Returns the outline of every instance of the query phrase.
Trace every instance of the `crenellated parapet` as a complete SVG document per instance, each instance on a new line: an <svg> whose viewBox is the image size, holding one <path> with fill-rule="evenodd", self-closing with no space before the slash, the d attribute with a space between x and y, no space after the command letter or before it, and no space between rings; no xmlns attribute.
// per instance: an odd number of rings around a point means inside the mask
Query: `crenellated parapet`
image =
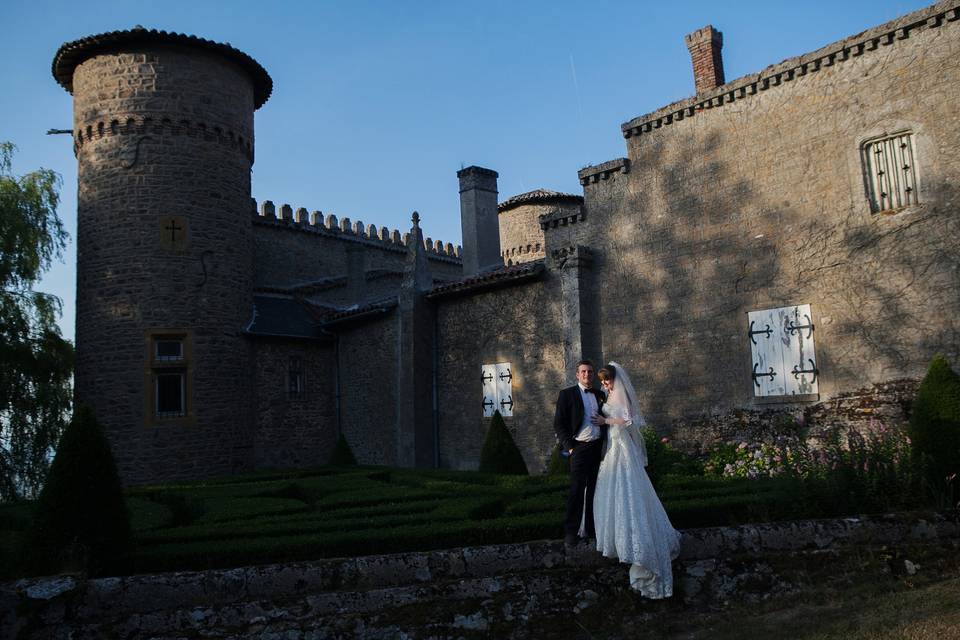
<svg viewBox="0 0 960 640"><path fill-rule="evenodd" d="M630 172L630 161L626 158L618 158L603 163L599 165L589 166L578 171L578 177L581 185L585 186L610 179L618 174L625 174Z"/></svg>
<svg viewBox="0 0 960 640"><path fill-rule="evenodd" d="M744 76L703 92L698 88L698 95L672 104L624 123L621 128L624 139L641 136L712 109L724 106L782 86L803 77L887 47L909 38L915 33L924 30L937 29L960 20L960 6L955 2L942 2L826 46L816 51L788 59L778 64L769 66L761 72Z"/></svg>
<svg viewBox="0 0 960 640"><path fill-rule="evenodd" d="M339 218L331 212L325 215L319 210L309 211L302 207L295 209L290 204L282 204L278 207L271 200L263 200L258 207L255 199L252 203L252 215L255 226L266 226L316 234L351 242L357 242L395 251L405 251L410 237L409 233L402 233L397 229L391 230L385 226L369 225L360 220L353 221L348 217ZM460 262L461 258L461 246L427 237L424 241L424 247L431 259Z"/></svg>
<svg viewBox="0 0 960 640"><path fill-rule="evenodd" d="M183 136L219 145L233 147L241 151L253 162L254 156L253 141L250 136L245 136L222 126L186 119L157 118L127 115L96 121L74 131L74 151L75 155L88 143L111 136L156 136L161 138L169 136Z"/></svg>

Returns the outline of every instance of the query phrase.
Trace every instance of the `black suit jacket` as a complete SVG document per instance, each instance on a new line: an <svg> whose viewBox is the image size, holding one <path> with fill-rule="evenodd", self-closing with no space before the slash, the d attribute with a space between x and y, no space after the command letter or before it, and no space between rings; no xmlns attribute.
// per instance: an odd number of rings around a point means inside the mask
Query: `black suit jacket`
<svg viewBox="0 0 960 640"><path fill-rule="evenodd" d="M560 391L556 404L556 409L554 421L554 429L558 440L565 451L573 450L575 442L574 438L583 422L585 409L578 384ZM598 409L602 406L605 398L602 392L597 389L590 389L597 399ZM601 427L601 438L606 435L606 425Z"/></svg>

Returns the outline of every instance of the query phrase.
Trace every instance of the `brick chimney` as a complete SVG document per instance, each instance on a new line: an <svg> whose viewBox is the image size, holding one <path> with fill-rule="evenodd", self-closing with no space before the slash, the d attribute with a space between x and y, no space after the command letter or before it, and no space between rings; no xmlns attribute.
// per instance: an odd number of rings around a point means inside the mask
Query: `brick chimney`
<svg viewBox="0 0 960 640"><path fill-rule="evenodd" d="M497 172L476 166L471 166L458 171L461 211L463 276L471 276L503 266L503 260L500 254L498 207Z"/></svg>
<svg viewBox="0 0 960 640"><path fill-rule="evenodd" d="M685 41L690 53L692 61L696 91L698 95L709 91L725 83L721 51L723 42L722 33L708 25L685 36Z"/></svg>

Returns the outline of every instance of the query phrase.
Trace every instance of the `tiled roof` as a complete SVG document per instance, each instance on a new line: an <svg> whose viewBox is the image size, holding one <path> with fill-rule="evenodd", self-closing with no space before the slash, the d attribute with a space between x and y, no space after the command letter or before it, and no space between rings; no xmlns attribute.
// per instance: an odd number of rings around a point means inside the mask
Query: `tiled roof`
<svg viewBox="0 0 960 640"><path fill-rule="evenodd" d="M544 189L537 189L514 196L506 200L498 205L498 211L503 212L525 204L539 204L562 203L583 204L583 197L578 195L562 193Z"/></svg>
<svg viewBox="0 0 960 640"><path fill-rule="evenodd" d="M327 337L322 330L320 318L323 314L322 309L294 298L264 295L254 295L253 317L244 332L253 336L275 337L286 337L319 339Z"/></svg>
<svg viewBox="0 0 960 640"><path fill-rule="evenodd" d="M500 268L496 270L435 287L425 295L428 299L433 299L449 295L465 293L511 285L522 281L540 278L545 269L544 260L540 259Z"/></svg>
<svg viewBox="0 0 960 640"><path fill-rule="evenodd" d="M131 45L164 43L187 45L215 52L228 58L237 64L247 72L253 81L254 89L255 108L262 106L270 97L273 87L273 81L265 69L249 55L227 44L220 43L190 35L145 28L140 25L130 30L116 31L93 35L63 44L57 51L52 64L52 73L57 82L69 92L73 93L73 74L77 66L90 57Z"/></svg>

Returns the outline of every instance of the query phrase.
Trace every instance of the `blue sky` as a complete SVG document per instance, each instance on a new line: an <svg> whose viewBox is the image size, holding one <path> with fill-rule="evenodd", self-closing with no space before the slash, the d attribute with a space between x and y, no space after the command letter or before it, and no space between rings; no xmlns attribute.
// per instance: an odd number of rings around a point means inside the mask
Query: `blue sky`
<svg viewBox="0 0 960 640"><path fill-rule="evenodd" d="M256 162L253 168L253 196L406 231L412 210L419 210L426 236L457 244L461 241L456 171L473 163L499 171L500 200L539 187L580 194L576 170L626 154L619 124L694 93L690 60L682 36L709 23L724 33L724 65L728 81L931 4L916 0L772 1L602 2L499 2L397 2L330 2L84 1L4 0L0 30L0 139L17 144L16 172L42 167L57 170L64 177L60 215L73 238L76 224L76 165L69 136L45 136L47 128L71 128L72 100L52 79L49 64L61 43L102 32L140 25L228 42L257 59L275 79L274 95L256 114ZM39 289L59 295L65 303L61 329L72 340L74 329L75 250L72 245L45 277Z"/></svg>

